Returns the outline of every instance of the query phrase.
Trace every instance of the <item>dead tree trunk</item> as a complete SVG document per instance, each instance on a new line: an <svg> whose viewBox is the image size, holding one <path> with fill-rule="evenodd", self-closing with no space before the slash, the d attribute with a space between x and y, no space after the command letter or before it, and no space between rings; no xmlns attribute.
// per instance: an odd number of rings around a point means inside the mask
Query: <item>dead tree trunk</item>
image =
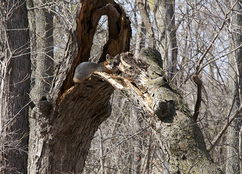
<svg viewBox="0 0 242 174"><path fill-rule="evenodd" d="M167 168L170 173L201 173L205 174L214 173L223 173L216 165L211 158L206 148L203 136L186 105L184 104L180 95L172 86L165 76L162 68L160 56L156 50L148 49L142 49L138 57L139 58L134 58L132 54L126 53L121 54L121 63L118 68L129 78L125 78L120 76L110 76L103 73L97 73L108 81L116 88L123 91L126 96L134 100L138 100L138 102L153 119L146 119L151 121L150 123L158 137L160 137L160 146L166 154L166 158L164 159L168 164ZM134 60L139 59L139 64Z"/></svg>
<svg viewBox="0 0 242 174"><path fill-rule="evenodd" d="M114 88L108 83L97 77L92 77L92 79L82 84L74 86L72 81L74 68L81 62L89 60L90 52L94 33L99 20L102 15L108 15L109 39L104 47L104 51L100 60L102 60L106 54L114 55L129 50L130 39L131 33L130 22L122 8L117 4L110 0L98 1L100 0L85 0L82 5L82 9L78 18L78 33L70 31L70 35L65 55L66 60L60 66L49 96L43 96L37 100L33 109L31 116L30 139L28 169L28 173L80 173L83 169L88 150L93 136L99 125L110 115L110 109L109 100Z"/></svg>

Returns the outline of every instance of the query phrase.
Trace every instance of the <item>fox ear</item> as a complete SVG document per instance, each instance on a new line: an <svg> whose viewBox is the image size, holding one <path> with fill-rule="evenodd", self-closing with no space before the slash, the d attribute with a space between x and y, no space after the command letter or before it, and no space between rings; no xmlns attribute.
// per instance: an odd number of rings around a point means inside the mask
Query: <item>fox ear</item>
<svg viewBox="0 0 242 174"><path fill-rule="evenodd" d="M112 59L111 58L111 57L108 53L106 56L106 60Z"/></svg>

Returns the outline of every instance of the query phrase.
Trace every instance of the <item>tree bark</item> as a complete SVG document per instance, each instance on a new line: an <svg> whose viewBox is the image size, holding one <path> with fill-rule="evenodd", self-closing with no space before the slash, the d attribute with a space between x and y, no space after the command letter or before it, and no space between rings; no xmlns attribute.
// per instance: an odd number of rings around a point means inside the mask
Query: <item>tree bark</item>
<svg viewBox="0 0 242 174"><path fill-rule="evenodd" d="M141 153L142 149L142 143L140 139L136 140L138 141L134 141L132 142L134 147L133 152L133 164L132 169L133 167L133 174L139 174L141 171L141 165L142 157ZM133 130L137 130L135 131L141 130L141 123L139 117L140 119L141 115L142 112L140 107L138 107L140 105L137 103L133 104L137 107L131 109L130 113L130 117Z"/></svg>
<svg viewBox="0 0 242 174"><path fill-rule="evenodd" d="M155 42L153 28L152 28L148 13L146 7L146 6L143 2L143 0L137 0L137 2L140 13L142 20L146 28L147 33L149 40L148 38L149 42L148 40L148 45L150 48L154 48L155 46Z"/></svg>
<svg viewBox="0 0 242 174"><path fill-rule="evenodd" d="M117 55L119 53L129 50L130 46L131 31L130 22L122 8L112 0L99 1L97 0L93 0L89 2L84 1L79 15L77 20L78 24L78 37L79 49L77 57L74 61L70 71L68 73L66 80L64 81L61 93L73 86L72 76L75 68L79 63L84 61L88 61L90 55L90 51L92 44L93 36L94 36L97 24L102 15L107 15L109 19L108 18L109 39L104 46L102 55L99 60L99 62L104 62L106 54L113 56ZM111 10L114 13L110 13ZM110 18L114 18L111 21ZM117 32L112 30L118 30Z"/></svg>
<svg viewBox="0 0 242 174"><path fill-rule="evenodd" d="M158 32L159 41L160 45L159 46L159 50L161 53L164 62L163 67L164 65L164 70L168 72L166 73L169 78L173 78L177 70L176 68L177 60L177 51L178 53L177 45L176 36L175 15L174 11L175 7L175 1L173 0L167 0L161 1L157 0L153 2L155 2L154 11L155 21L157 26Z"/></svg>
<svg viewBox="0 0 242 174"><path fill-rule="evenodd" d="M49 113L49 106L46 102L53 78L54 57L53 56L53 15L43 4L47 3L47 1L31 0L27 0L28 15L30 36L31 38L30 46L31 50L31 61L32 65L31 86L30 97L36 107L32 109L29 118L30 126L29 124L30 130L29 149L29 153L36 147L32 146L35 140L33 138L34 132L38 130L38 123L41 122L44 124L47 124L47 119L39 118L35 115L37 110L41 112ZM33 173L45 171L45 165L48 164L48 159L45 159L47 163L41 164L44 170L40 169L35 171L31 171L31 167L29 165L32 161L29 154L28 163L28 173ZM44 140L40 137L39 137L38 141ZM38 147L42 146L40 142L37 146ZM39 154L30 154L33 155L39 156ZM42 136L44 135L36 134ZM45 129L45 126L42 127ZM35 108L38 107L38 109Z"/></svg>
<svg viewBox="0 0 242 174"><path fill-rule="evenodd" d="M25 1L1 1L0 14L1 23L0 24L0 62L1 60L0 69L0 99L1 97L0 106L0 138L1 136L0 145L0 160L1 164L0 171L2 173L27 173L27 154L29 125L28 118L28 111L30 83L30 74L31 68L29 52L29 41L28 24L27 11Z"/></svg>
<svg viewBox="0 0 242 174"><path fill-rule="evenodd" d="M229 127L228 126L227 137L227 150L226 169L226 173L240 173L240 162L239 139L239 133L241 126L241 115L238 115L233 121ZM231 79L229 85L231 92L231 96L235 96L234 97L231 101L231 105L233 106L232 110L235 110L240 107L241 103L241 98L242 94L241 90L242 84L242 49L238 47L238 49L234 51L231 55L229 60L230 66L228 70L228 71L230 75L233 79ZM241 11L241 1L240 0L234 8L231 17L231 28L232 32L230 36L230 49L232 50L236 48L241 45L242 41L242 36L237 33L241 33L242 31L238 26L241 25L242 19L242 15L237 11ZM231 2L231 7L237 2L234 0L232 1ZM235 63L237 66L237 68L234 68Z"/></svg>
<svg viewBox="0 0 242 174"><path fill-rule="evenodd" d="M46 95L50 91L51 85L53 78L54 65L53 48L53 14L46 9L43 5L47 1L33 0L27 0L28 15L29 21L29 26L31 41L31 61L32 65L31 86L31 91L30 95L32 100L39 98Z"/></svg>
<svg viewBox="0 0 242 174"><path fill-rule="evenodd" d="M125 91L126 96L134 100L138 100L142 107L154 118L154 122L150 123L160 139L160 146L166 154L167 168L170 173L202 173L206 174L211 173L223 173L216 165L211 158L206 148L203 136L199 128L196 124L190 112L187 107L183 102L181 97L177 91L172 87L166 78L160 64L160 56L157 51L149 49L142 49L138 57L140 63L136 63L132 55L128 53L121 54L121 64L119 67L122 72L126 74L129 78L118 77L113 85L119 89ZM135 90L136 96L131 92ZM103 73L97 73L101 75Z"/></svg>
<svg viewBox="0 0 242 174"><path fill-rule="evenodd" d="M82 61L87 61L89 57L94 33L99 20L102 15L106 15L110 18L108 21L110 37L108 42L106 43L103 55L106 54L115 55L123 51L128 51L131 33L130 23L123 9L111 0L102 1L94 0L84 0L81 11L78 17L78 34L74 27L70 33L68 43L64 57L66 58L59 67L49 95L40 97L35 99L36 105L31 113L30 146L29 152L28 173L78 173L82 172L87 154L92 138L98 127L110 114L110 107L109 100L114 88L108 83L97 77L93 77L89 80L81 84L75 86L72 81L74 68Z"/></svg>

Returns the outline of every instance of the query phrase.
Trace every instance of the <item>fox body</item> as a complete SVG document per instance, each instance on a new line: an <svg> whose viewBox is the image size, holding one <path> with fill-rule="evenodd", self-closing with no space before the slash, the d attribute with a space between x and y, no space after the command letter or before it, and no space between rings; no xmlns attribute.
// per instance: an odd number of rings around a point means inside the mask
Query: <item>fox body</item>
<svg viewBox="0 0 242 174"><path fill-rule="evenodd" d="M112 57L108 54L106 55L106 59L105 61L98 64L93 62L83 62L78 65L75 70L73 80L76 83L80 83L87 79L88 78L95 72L106 72L112 74L118 72L118 67L120 60L118 55L114 57Z"/></svg>

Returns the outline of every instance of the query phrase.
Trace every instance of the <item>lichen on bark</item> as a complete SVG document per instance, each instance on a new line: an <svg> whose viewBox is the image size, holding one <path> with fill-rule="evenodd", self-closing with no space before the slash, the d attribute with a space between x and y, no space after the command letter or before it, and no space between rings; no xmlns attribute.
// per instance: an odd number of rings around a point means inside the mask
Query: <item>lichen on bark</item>
<svg viewBox="0 0 242 174"><path fill-rule="evenodd" d="M183 101L182 97L176 89L167 78L164 73L162 67L161 63L162 63L160 55L155 51L149 48L147 49L142 49L139 55L140 60L148 64L147 72L149 77L149 80L147 84L147 89L153 100L153 108L154 114L160 119L156 124L156 133L161 137L160 142L162 140L163 150L167 152L167 159L169 166L169 171L172 173L223 173L215 164L207 151L203 136L198 126L195 122L187 106Z"/></svg>

